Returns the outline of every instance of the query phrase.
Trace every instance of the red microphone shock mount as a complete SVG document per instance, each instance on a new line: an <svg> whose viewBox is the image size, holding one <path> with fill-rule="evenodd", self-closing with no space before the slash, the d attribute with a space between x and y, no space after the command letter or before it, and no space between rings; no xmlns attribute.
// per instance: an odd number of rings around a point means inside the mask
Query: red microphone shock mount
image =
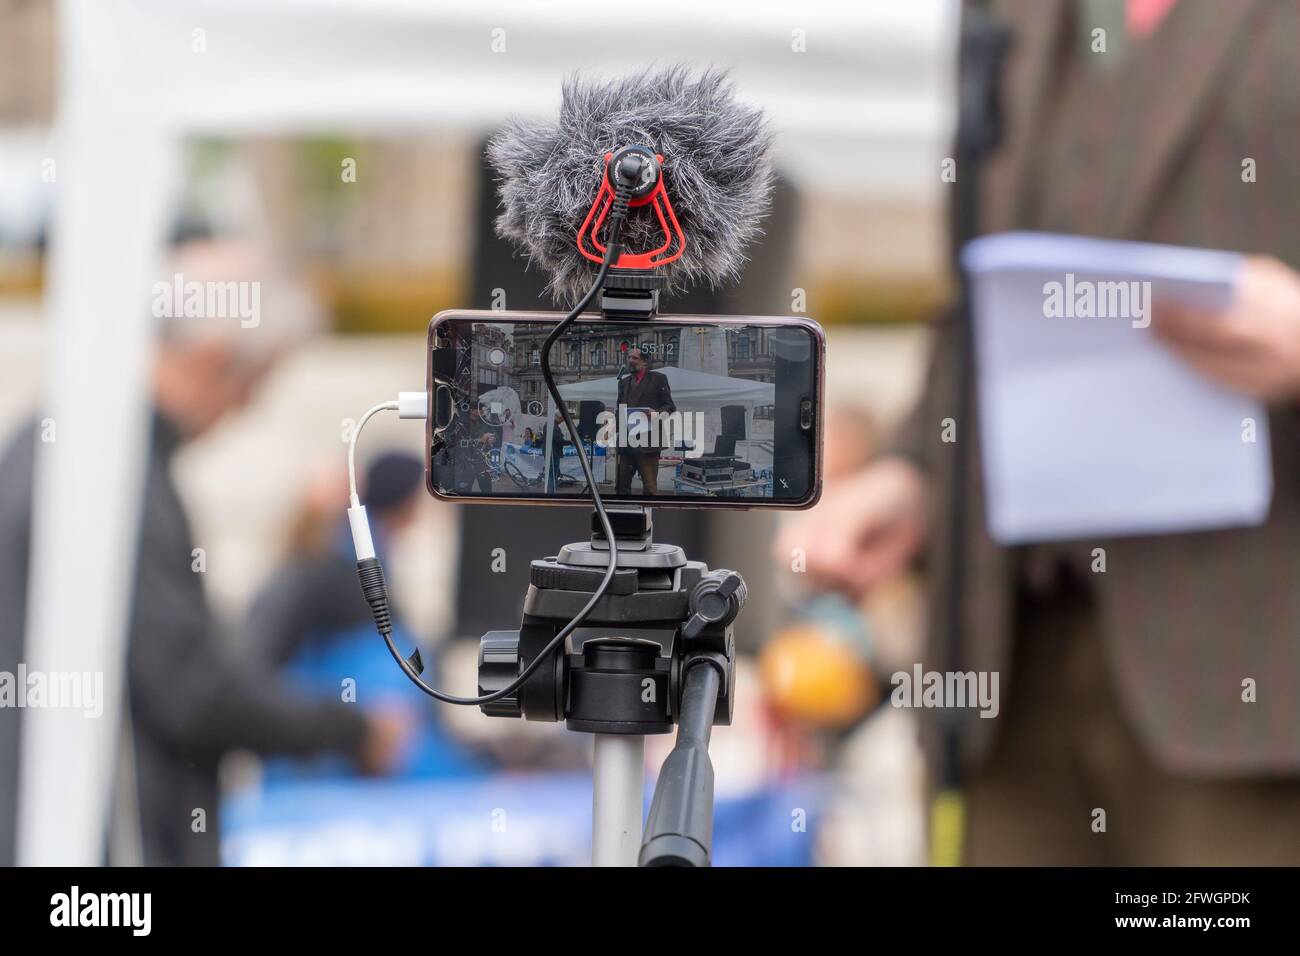
<svg viewBox="0 0 1300 956"><path fill-rule="evenodd" d="M645 146L633 145L605 154L602 180L596 196L577 234L577 248L584 257L597 264L602 263L607 247L600 241L600 232L615 201L614 181L630 186L629 209L650 207L657 219L664 241L659 247L645 252L622 252L610 268L601 297L601 309L611 318L651 318L657 311L659 290L666 284L665 278L657 273L657 268L679 259L685 249L685 237L664 187L664 157Z"/></svg>

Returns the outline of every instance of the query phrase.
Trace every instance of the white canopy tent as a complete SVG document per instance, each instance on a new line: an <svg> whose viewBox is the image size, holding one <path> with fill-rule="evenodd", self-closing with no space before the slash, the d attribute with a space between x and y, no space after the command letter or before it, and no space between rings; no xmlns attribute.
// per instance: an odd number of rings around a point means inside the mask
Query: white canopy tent
<svg viewBox="0 0 1300 956"><path fill-rule="evenodd" d="M675 403L681 408L742 404L751 408L775 403L775 385L769 383L668 366L656 369L667 377ZM559 386L560 394L569 401L598 400L612 407L617 401L618 377L611 376L606 378L575 382Z"/></svg>
<svg viewBox="0 0 1300 956"><path fill-rule="evenodd" d="M913 5L870 4L799 8L765 0L746 5L744 15L687 0L661 0L655 16L638 25L632 65L625 34L600 0L575 0L561 8L519 0L480 5L384 0L61 0L59 10L59 99L52 152L59 174L46 304L52 332L44 416L57 423L57 437L38 457L26 660L30 668L103 674L103 714L94 721L73 710L29 709L23 722L18 857L23 864L93 865L101 861L123 709L125 641L145 445L150 348L149 290L162 273L164 240L181 176L183 145L189 137L386 132L454 126L483 129L513 112L535 115L554 111L560 78L578 66L612 74L645 63L683 60L731 66L747 96L764 103L787 138L782 160L793 172L830 171L840 155L882 156L880 182L897 191L896 169L916 169L915 189L928 195L939 188L926 163L892 163L882 150L892 142L926 158L950 119L941 92L955 3L943 0L913 11ZM897 72L918 72L919 97L899 103ZM843 74L861 69L875 92L861 93ZM761 403L753 382L730 400ZM799 43L821 55L799 56Z"/></svg>
<svg viewBox="0 0 1300 956"><path fill-rule="evenodd" d="M754 440L754 408L775 404L775 386L771 383L720 375L672 366L655 369L667 378L675 406L680 412L715 411L726 405L743 405L746 411L746 442ZM612 411L617 404L618 376L559 385L560 395L569 402L599 401ZM707 445L701 450L707 454L713 448ZM553 405L548 398L548 406L553 416ZM713 425L717 428L716 416Z"/></svg>

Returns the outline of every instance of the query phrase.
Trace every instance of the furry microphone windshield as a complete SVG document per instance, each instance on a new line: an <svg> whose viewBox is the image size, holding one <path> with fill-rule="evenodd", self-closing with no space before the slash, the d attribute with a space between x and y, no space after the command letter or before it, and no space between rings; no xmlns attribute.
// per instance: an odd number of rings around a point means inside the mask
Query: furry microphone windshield
<svg viewBox="0 0 1300 956"><path fill-rule="evenodd" d="M574 75L565 81L558 123L512 122L489 141L486 154L497 175L502 211L496 221L496 233L522 249L532 263L550 274L548 289L558 304L577 301L592 283L592 265L577 251L576 233L593 201L603 176L605 154L630 145L643 145L664 156L664 184L686 239L684 255L660 269L669 292L702 282L715 286L736 279L745 260L744 247L762 233L761 222L769 207L772 177L768 154L772 136L761 110L738 103L725 71L709 70L696 74L684 67L649 71L605 83ZM621 239L624 250L640 251L658 247L663 239L657 219L646 210L632 210L623 227Z"/></svg>

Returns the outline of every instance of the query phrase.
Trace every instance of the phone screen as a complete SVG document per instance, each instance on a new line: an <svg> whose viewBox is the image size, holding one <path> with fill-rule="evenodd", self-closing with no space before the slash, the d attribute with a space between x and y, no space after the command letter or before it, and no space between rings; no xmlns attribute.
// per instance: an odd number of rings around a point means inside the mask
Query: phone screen
<svg viewBox="0 0 1300 956"><path fill-rule="evenodd" d="M435 320L432 344L443 360L429 366L440 409L429 470L431 489L440 496L481 499L583 499L591 494L577 454L578 443L586 450L596 484L607 501L798 507L816 499L822 339L819 327L805 320L662 317L647 321L580 319L551 348L551 369L575 428L565 425L541 373L541 350L556 321L532 321L490 313L446 313Z"/></svg>

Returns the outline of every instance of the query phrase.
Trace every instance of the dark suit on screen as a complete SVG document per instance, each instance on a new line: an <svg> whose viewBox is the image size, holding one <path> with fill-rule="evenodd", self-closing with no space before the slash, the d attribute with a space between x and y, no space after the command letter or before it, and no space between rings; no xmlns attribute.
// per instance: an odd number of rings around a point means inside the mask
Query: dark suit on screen
<svg viewBox="0 0 1300 956"><path fill-rule="evenodd" d="M676 411L667 377L661 372L646 369L640 375L632 372L618 381L618 405L621 413L623 409L647 408L666 414ZM630 495L633 472L638 472L642 477L643 495L657 495L657 476L662 445L655 441L643 447L618 447L616 494Z"/></svg>

